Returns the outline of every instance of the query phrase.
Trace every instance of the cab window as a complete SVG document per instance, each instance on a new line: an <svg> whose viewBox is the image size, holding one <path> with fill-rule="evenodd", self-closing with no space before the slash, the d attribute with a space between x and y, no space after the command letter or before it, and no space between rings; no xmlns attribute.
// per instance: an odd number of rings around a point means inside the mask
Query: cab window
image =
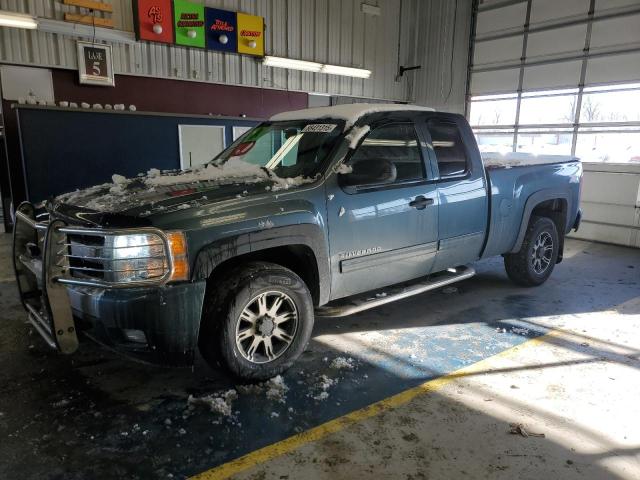
<svg viewBox="0 0 640 480"><path fill-rule="evenodd" d="M469 170L469 160L457 125L452 122L434 118L428 120L427 127L431 136L433 148L436 156L439 173L441 178L453 177L465 175Z"/></svg>
<svg viewBox="0 0 640 480"><path fill-rule="evenodd" d="M376 164L383 160L388 162L393 175L393 180L385 183L402 183L410 181L426 179L424 164L418 139L414 126L410 124L394 124L378 127L369 133L351 157L348 164L352 166L357 163L365 163Z"/></svg>

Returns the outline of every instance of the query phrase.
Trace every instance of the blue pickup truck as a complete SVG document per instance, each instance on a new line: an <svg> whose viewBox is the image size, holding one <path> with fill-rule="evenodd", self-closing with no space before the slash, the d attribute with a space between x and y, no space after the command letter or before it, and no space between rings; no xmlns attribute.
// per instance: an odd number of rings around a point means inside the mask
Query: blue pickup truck
<svg viewBox="0 0 640 480"><path fill-rule="evenodd" d="M525 287L543 284L563 255L564 236L580 224L581 163L573 157L530 157L530 162L496 155L484 164L469 125L462 116L416 106L359 104L289 112L276 116L250 130L205 166L183 172L152 170L130 180L115 174L111 182L60 196L37 206L24 202L16 211L14 234L14 263L22 301L31 323L52 348L72 354L84 335L139 360L174 366L192 365L197 348L209 363L245 380L263 380L286 370L304 350L310 338L315 316L344 316L469 278L475 273L470 262L502 254L509 279Z"/></svg>

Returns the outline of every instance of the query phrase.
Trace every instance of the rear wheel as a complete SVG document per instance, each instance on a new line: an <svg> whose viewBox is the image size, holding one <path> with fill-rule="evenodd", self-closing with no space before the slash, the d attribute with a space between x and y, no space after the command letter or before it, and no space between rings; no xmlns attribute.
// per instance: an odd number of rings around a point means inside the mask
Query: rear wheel
<svg viewBox="0 0 640 480"><path fill-rule="evenodd" d="M314 320L311 295L303 281L292 271L278 265L264 262L256 262L245 265L229 273L224 281L216 286L208 297L203 317L203 326L200 338L200 351L211 366L220 365L237 377L248 380L266 380L288 369L305 349L310 337Z"/></svg>
<svg viewBox="0 0 640 480"><path fill-rule="evenodd" d="M521 248L517 253L505 255L504 260L506 272L511 280L520 285L527 286L536 286L545 282L551 274L556 264L559 248L559 238L555 223L547 217L532 217L526 232Z"/></svg>

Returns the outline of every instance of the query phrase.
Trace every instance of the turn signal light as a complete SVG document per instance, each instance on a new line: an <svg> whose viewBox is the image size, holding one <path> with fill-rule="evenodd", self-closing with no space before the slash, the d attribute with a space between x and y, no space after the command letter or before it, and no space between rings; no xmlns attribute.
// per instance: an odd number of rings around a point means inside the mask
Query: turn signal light
<svg viewBox="0 0 640 480"><path fill-rule="evenodd" d="M184 281L189 279L189 266L187 256L187 243L184 233L179 231L173 231L166 234L169 246L173 269L169 281Z"/></svg>

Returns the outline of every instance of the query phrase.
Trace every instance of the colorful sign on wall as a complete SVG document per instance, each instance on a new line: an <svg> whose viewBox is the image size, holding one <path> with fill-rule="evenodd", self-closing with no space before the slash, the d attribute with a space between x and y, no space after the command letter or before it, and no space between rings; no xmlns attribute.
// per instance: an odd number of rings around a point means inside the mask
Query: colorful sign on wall
<svg viewBox="0 0 640 480"><path fill-rule="evenodd" d="M204 48L205 46L205 25L204 6L200 4L195 4L185 0L173 0L174 8L175 43L179 45Z"/></svg>
<svg viewBox="0 0 640 480"><path fill-rule="evenodd" d="M263 17L245 14L238 12L237 17L238 45L237 49L238 53L260 56L264 56L264 22Z"/></svg>
<svg viewBox="0 0 640 480"><path fill-rule="evenodd" d="M264 17L212 8L207 8L200 4L193 3L187 0L134 0L134 12L136 19L136 36L138 40L166 43L174 43L179 45L264 57L265 48L264 33Z"/></svg>
<svg viewBox="0 0 640 480"><path fill-rule="evenodd" d="M205 8L206 44L207 49L219 50L231 52L236 52L238 43L237 40L237 31L236 12L232 12L213 8Z"/></svg>
<svg viewBox="0 0 640 480"><path fill-rule="evenodd" d="M173 22L173 8L170 0L139 0L133 4L135 9L134 13L137 19L136 26L136 31L138 39L164 43L173 43L174 39Z"/></svg>

